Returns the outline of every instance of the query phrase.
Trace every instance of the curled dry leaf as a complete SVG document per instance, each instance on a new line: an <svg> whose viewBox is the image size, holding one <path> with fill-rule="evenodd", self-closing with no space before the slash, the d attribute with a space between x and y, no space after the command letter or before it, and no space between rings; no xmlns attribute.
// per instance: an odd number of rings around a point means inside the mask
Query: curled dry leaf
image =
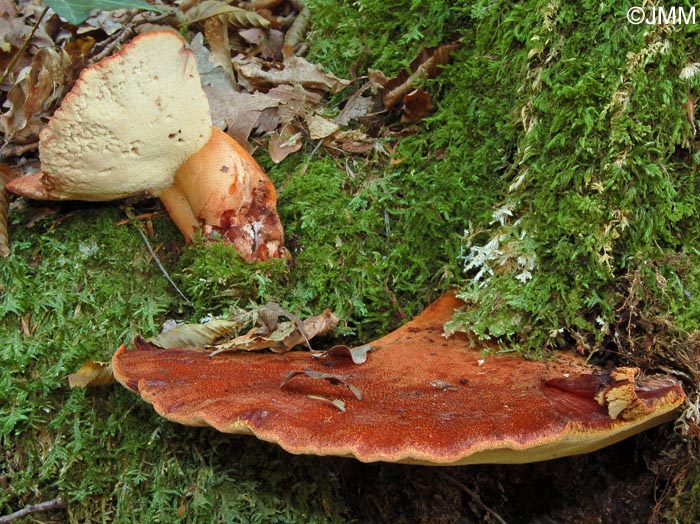
<svg viewBox="0 0 700 524"><path fill-rule="evenodd" d="M344 126L348 124L353 120L363 117L371 113L374 107L374 98L364 95L371 85L368 83L357 91L348 99L340 113L335 117L334 122L340 126Z"/></svg>
<svg viewBox="0 0 700 524"><path fill-rule="evenodd" d="M309 340L317 336L326 334L334 330L339 322L339 318L327 309L320 315L310 317L303 321L274 304L270 304L258 310L258 315L263 322L263 326L254 328L244 335L218 345L210 355L212 357L222 353L233 351L252 351L268 349L278 353L286 352L298 345L305 344L310 348ZM279 322L279 317L285 317L290 319L289 321Z"/></svg>
<svg viewBox="0 0 700 524"><path fill-rule="evenodd" d="M334 385L343 385L349 389L358 400L362 400L362 393L360 389L338 376L326 373L316 371L306 368L303 370L293 370L288 372L284 380L280 385L280 389L284 388L289 382L292 379L299 376L306 376L312 379L316 380L323 379Z"/></svg>
<svg viewBox="0 0 700 524"><path fill-rule="evenodd" d="M245 81L250 92L258 90L264 91L281 84L298 84L306 88L336 93L348 86L350 82L339 78L327 72L319 65L311 63L301 57L294 56L286 57L280 66L270 68L268 63L254 57L250 58L239 55L233 58L233 66L239 76L239 81Z"/></svg>
<svg viewBox="0 0 700 524"><path fill-rule="evenodd" d="M346 406L345 402L339 399L331 399L318 395L311 395L307 395L308 399L317 400L323 402L332 406L336 408L343 413L346 412Z"/></svg>
<svg viewBox="0 0 700 524"><path fill-rule="evenodd" d="M231 55L228 31L228 24L225 17L221 16L207 18L205 22L205 35L209 43L211 51L211 57L214 63L222 68L233 84L235 78L231 63Z"/></svg>
<svg viewBox="0 0 700 524"><path fill-rule="evenodd" d="M336 357L349 358L356 364L362 364L366 362L368 357L368 353L373 350L372 346L368 344L363 345L351 348L351 347L344 345L336 345L325 351L318 351L312 352L312 356L317 358L330 357Z"/></svg>
<svg viewBox="0 0 700 524"><path fill-rule="evenodd" d="M273 134L270 138L268 147L271 160L276 163L279 163L283 160L290 154L300 150L302 146L302 133L295 127L291 125L287 125L282 128L279 133Z"/></svg>
<svg viewBox="0 0 700 524"><path fill-rule="evenodd" d="M398 75L384 84L384 91L382 96L385 107L390 108L398 104L405 96L416 88L426 79L435 77L442 71L441 67L449 63L453 52L461 47L461 42L457 41L452 43L430 48L425 48L419 55L410 65L410 71L403 71Z"/></svg>
<svg viewBox="0 0 700 524"><path fill-rule="evenodd" d="M339 125L326 118L323 117L317 114L311 114L306 120L309 132L310 138L314 140L324 139L339 130Z"/></svg>
<svg viewBox="0 0 700 524"><path fill-rule="evenodd" d="M232 26L239 28L249 28L253 27L266 28L270 26L270 22L268 20L254 12L233 6L229 5L225 2L217 0L206 0L199 3L187 11L182 18L181 25L190 24L203 21L209 18L223 15Z"/></svg>
<svg viewBox="0 0 700 524"><path fill-rule="evenodd" d="M253 149L248 142L249 136L256 127L263 112L268 109L273 109L276 114L280 101L264 93L247 93L237 92L230 88L210 86L205 86L204 90L207 95L212 115L212 125L224 130L250 152Z"/></svg>
<svg viewBox="0 0 700 524"><path fill-rule="evenodd" d="M695 122L695 100L693 96L689 93L688 93L686 102L685 106L688 122L690 123L694 136L697 130Z"/></svg>
<svg viewBox="0 0 700 524"><path fill-rule="evenodd" d="M288 29L285 36L284 44L288 49L292 50L302 41L305 36L309 26L309 20L311 16L310 10L305 5Z"/></svg>
<svg viewBox="0 0 700 524"><path fill-rule="evenodd" d="M176 347L187 348L200 348L214 344L218 340L241 328L250 323L250 318L240 318L235 320L216 320L200 324L186 324L178 326L149 339L150 343L163 348L172 348Z"/></svg>
<svg viewBox="0 0 700 524"><path fill-rule="evenodd" d="M0 14L0 49L4 52L8 53L14 48L19 48L30 33L31 27L27 22L25 18L20 15L16 5L12 2L3 2Z"/></svg>
<svg viewBox="0 0 700 524"><path fill-rule="evenodd" d="M197 33L190 43L190 47L196 59L197 64L197 68L202 86L205 91L210 87L219 89L225 92L230 91L235 92L229 76L224 68L218 64L207 47L204 46L204 37L202 33ZM212 113L212 122L216 122L216 116Z"/></svg>
<svg viewBox="0 0 700 524"><path fill-rule="evenodd" d="M42 111L48 108L62 97L65 80L65 75L71 64L70 56L62 49L45 48L38 51L32 60L31 65L23 69L17 76L15 85L8 91L6 106L10 108L0 118L0 122L7 141L11 140L19 133L26 130L35 116L40 116ZM26 141L35 140L38 135L40 125L37 121L37 125L31 128L30 137L23 137Z"/></svg>
<svg viewBox="0 0 700 524"><path fill-rule="evenodd" d="M111 362L102 362L89 360L75 373L69 375L68 380L70 389L76 388L97 387L117 383L113 375Z"/></svg>
<svg viewBox="0 0 700 524"><path fill-rule="evenodd" d="M333 135L324 139L324 146L331 149L354 154L364 154L372 150L377 140L370 137L365 133L357 129L352 129L345 131L339 131Z"/></svg>
<svg viewBox="0 0 700 524"><path fill-rule="evenodd" d="M403 99L404 103L402 121L407 122L420 122L428 115L432 106L429 93L422 89L415 89L406 95Z"/></svg>
<svg viewBox="0 0 700 524"><path fill-rule="evenodd" d="M340 319L328 309L327 309L320 315L310 317L303 321L303 329L298 328L289 336L283 340L282 345L284 350L288 350L297 345L299 345L312 338L330 333L338 326Z"/></svg>

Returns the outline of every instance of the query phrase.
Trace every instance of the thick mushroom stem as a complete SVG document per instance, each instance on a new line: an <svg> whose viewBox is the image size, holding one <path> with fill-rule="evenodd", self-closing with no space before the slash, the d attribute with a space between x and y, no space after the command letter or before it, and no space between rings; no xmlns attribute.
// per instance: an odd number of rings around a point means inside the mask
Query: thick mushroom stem
<svg viewBox="0 0 700 524"><path fill-rule="evenodd" d="M185 161L177 171L173 185L160 194L161 201L187 241L191 242L200 227L206 237L227 239L247 262L285 257L283 228L276 211L276 192L273 184L253 158L231 137L216 128L212 128L211 137L204 147Z"/></svg>

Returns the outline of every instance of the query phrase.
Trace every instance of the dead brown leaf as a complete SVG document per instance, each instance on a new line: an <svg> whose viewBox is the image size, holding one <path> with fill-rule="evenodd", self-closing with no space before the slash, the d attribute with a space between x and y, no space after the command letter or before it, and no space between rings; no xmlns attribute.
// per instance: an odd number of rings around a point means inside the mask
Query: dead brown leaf
<svg viewBox="0 0 700 524"><path fill-rule="evenodd" d="M361 364L365 363L368 357L368 353L374 349L368 344L360 346L350 348L352 347L341 345L334 346L327 350L312 353L313 356L317 358L330 357L336 357L349 358L356 364Z"/></svg>
<svg viewBox="0 0 700 524"><path fill-rule="evenodd" d="M0 50L4 52L8 53L14 48L19 48L27 37L31 31L31 25L27 24L25 18L20 16L18 11L14 3L4 0L0 6Z"/></svg>
<svg viewBox="0 0 700 524"><path fill-rule="evenodd" d="M310 114L306 119L307 126L309 131L310 139L315 140L324 139L339 130L340 126L332 121L317 114Z"/></svg>
<svg viewBox="0 0 700 524"><path fill-rule="evenodd" d="M212 115L212 124L221 129L226 129L228 134L250 151L254 149L249 144L248 139L251 133L256 127L263 112L267 109L273 109L276 116L280 101L263 93L248 93L236 92L232 88L209 86L205 86L204 90L207 95ZM272 129L276 128L279 121L278 116Z"/></svg>
<svg viewBox="0 0 700 524"><path fill-rule="evenodd" d="M273 134L270 138L268 148L269 156L273 162L278 163L285 159L288 155L297 151L302 148L302 133L297 128L290 124L284 126L278 134Z"/></svg>
<svg viewBox="0 0 700 524"><path fill-rule="evenodd" d="M210 86L228 91L235 92L231 79L222 66L216 63L209 49L204 46L204 37L202 33L197 33L190 43L190 47L194 54L197 62L197 67L200 77L201 84L205 89Z"/></svg>
<svg viewBox="0 0 700 524"><path fill-rule="evenodd" d="M230 5L223 1L217 0L204 0L186 11L182 17L181 25L189 24L191 25L205 20L209 18L223 15L233 27L244 28L257 27L266 28L270 26L270 22L265 18L254 12Z"/></svg>
<svg viewBox="0 0 700 524"><path fill-rule="evenodd" d="M686 102L685 106L687 118L690 124L693 131L693 135L695 135L697 130L696 131L695 116L695 100L693 96L689 93L688 93Z"/></svg>
<svg viewBox="0 0 700 524"><path fill-rule="evenodd" d="M353 130L339 131L330 137L324 140L323 145L327 148L353 154L365 154L373 149L376 140L368 136L359 129L351 129Z"/></svg>
<svg viewBox="0 0 700 524"><path fill-rule="evenodd" d="M384 91L382 96L385 107L388 109L398 104L409 93L419 86L425 79L434 78L443 70L440 68L450 62L452 53L461 47L461 42L457 41L452 43L434 47L425 48L409 66L409 71L404 70L395 77L384 84Z"/></svg>
<svg viewBox="0 0 700 524"><path fill-rule="evenodd" d="M303 333L298 328L289 336L284 339L279 347L272 349L281 349L286 351L297 345L304 343L306 339L310 339L332 332L338 326L340 319L329 310L327 309L320 315L310 317L303 321Z"/></svg>
<svg viewBox="0 0 700 524"><path fill-rule="evenodd" d="M202 348L213 344L218 340L232 333L237 334L238 330L251 323L251 316L242 315L230 320L215 320L199 324L185 324L177 326L162 333L148 340L152 344L165 348L189 348L193 349Z"/></svg>
<svg viewBox="0 0 700 524"><path fill-rule="evenodd" d="M284 42L284 46L292 50L302 41L308 31L309 21L311 14L310 10L305 5L302 10L299 12L294 21L287 30Z"/></svg>
<svg viewBox="0 0 700 524"><path fill-rule="evenodd" d="M303 322L295 316L280 308L275 304L269 304L257 312L263 322L262 326L254 328L244 335L237 337L232 340L217 345L215 350L209 355L213 357L221 352L238 351L253 351L265 349L269 349L275 352L285 352L300 344L307 344L310 339L330 332L337 327L339 319L327 309L321 315L310 317ZM289 318L289 320L280 322L279 317Z"/></svg>
<svg viewBox="0 0 700 524"><path fill-rule="evenodd" d="M256 28L239 30L238 33L245 41L257 47L249 54L260 55L263 59L270 60L278 60L283 58L282 51L284 43L285 33L276 29L271 29L265 30Z"/></svg>
<svg viewBox="0 0 700 524"><path fill-rule="evenodd" d="M266 91L275 86L283 84L298 84L306 88L336 93L348 86L350 82L339 78L323 70L320 65L311 63L301 57L294 56L286 57L282 63L270 65L256 57L247 57L238 54L233 60L233 66L239 77L239 81L245 81L245 86L250 92L259 91Z"/></svg>
<svg viewBox="0 0 700 524"><path fill-rule="evenodd" d="M75 373L69 375L68 378L69 385L71 389L76 388L97 387L116 383L112 371L111 362L102 362L89 360Z"/></svg>
<svg viewBox="0 0 700 524"><path fill-rule="evenodd" d="M429 113L432 107L432 103L428 92L420 88L412 91L403 97L403 102L404 104L402 110L403 111L402 122L412 122L416 123L422 121Z"/></svg>
<svg viewBox="0 0 700 524"><path fill-rule="evenodd" d="M0 118L0 125L3 129L7 141L11 140L21 131L28 127L32 119L61 98L65 84L65 76L71 64L70 56L62 49L45 48L39 50L32 60L31 66L24 68L17 77L15 85L9 91L5 105L8 109ZM38 134L40 123L31 132L31 137L24 136L26 141Z"/></svg>
<svg viewBox="0 0 700 524"><path fill-rule="evenodd" d="M232 86L235 86L235 78L231 62L231 53L228 30L228 23L225 17L221 16L216 16L205 19L204 33L208 41L211 53L211 59L213 63L221 67L229 78Z"/></svg>
<svg viewBox="0 0 700 524"><path fill-rule="evenodd" d="M362 394L361 390L344 379L336 375L315 371L307 368L303 370L295 370L289 371L280 386L280 390L287 385L291 379L301 376L306 376L316 380L320 379L325 380L334 385L343 385L349 389L358 400L362 400Z"/></svg>
<svg viewBox="0 0 700 524"><path fill-rule="evenodd" d="M322 102L322 97L317 93L308 91L300 85L280 85L269 90L267 94L280 102L279 118L281 123L286 124L294 122L302 115L306 113L309 107L319 106Z"/></svg>
<svg viewBox="0 0 700 524"><path fill-rule="evenodd" d="M371 84L367 83L349 98L341 111L333 121L340 126L348 125L351 121L365 116L369 114L373 111L375 103L374 97L364 95L371 86Z"/></svg>

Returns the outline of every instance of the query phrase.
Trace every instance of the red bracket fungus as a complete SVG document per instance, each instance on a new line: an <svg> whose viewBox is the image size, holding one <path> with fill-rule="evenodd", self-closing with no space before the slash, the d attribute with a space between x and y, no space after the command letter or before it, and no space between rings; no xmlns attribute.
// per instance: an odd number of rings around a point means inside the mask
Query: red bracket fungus
<svg viewBox="0 0 700 524"><path fill-rule="evenodd" d="M224 133L212 127L208 100L201 86L194 56L180 36L173 31L154 31L137 36L117 53L83 70L75 84L40 135L39 147L42 172L18 178L7 184L8 191L33 199L107 201L143 194L160 197L188 242L201 226L207 234L217 231L234 245L247 261L283 256L283 229L276 212L276 195L273 185L252 157Z"/></svg>
<svg viewBox="0 0 700 524"><path fill-rule="evenodd" d="M373 348L365 364L353 364L350 358L339 356L314 359L306 351L277 354L227 353L211 358L207 351L187 349L162 349L137 338L135 351L120 346L112 360L115 379L153 405L157 412L171 421L192 426L210 426L222 432L250 434L278 444L291 453L354 457L364 462L381 461L439 465L533 462L593 451L671 419L686 397L677 380L666 376L638 377L636 369L620 368L607 373L565 353L549 361L531 361L511 355L484 355L463 336L443 337L442 328L460 302L451 294L436 301L413 321L369 345ZM328 380L311 380L318 375ZM293 371L296 380L287 380Z"/></svg>

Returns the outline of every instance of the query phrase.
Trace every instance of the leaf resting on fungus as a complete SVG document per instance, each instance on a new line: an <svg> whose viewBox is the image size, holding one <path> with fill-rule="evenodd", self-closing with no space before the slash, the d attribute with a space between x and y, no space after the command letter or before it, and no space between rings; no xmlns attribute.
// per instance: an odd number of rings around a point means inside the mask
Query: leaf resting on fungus
<svg viewBox="0 0 700 524"><path fill-rule="evenodd" d="M320 315L307 318L302 322L299 318L283 309L278 305L273 303L262 308L258 314L264 325L253 329L244 335L218 345L210 355L215 356L221 353L232 351L253 351L265 349L280 353L285 352L297 345L304 344L311 350L309 340L314 337L328 333L335 329L340 319L327 309ZM289 320L280 322L279 317L289 318Z"/></svg>
<svg viewBox="0 0 700 524"><path fill-rule="evenodd" d="M153 344L163 348L200 348L214 344L218 340L250 323L250 318L233 320L216 320L200 324L187 324L181 325L164 332L148 340Z"/></svg>
<svg viewBox="0 0 700 524"><path fill-rule="evenodd" d="M343 413L346 412L346 406L345 402L339 399L329 399L329 398L317 395L307 395L308 399L317 400L323 402L332 406L336 408Z"/></svg>
<svg viewBox="0 0 700 524"><path fill-rule="evenodd" d="M356 364L362 364L366 362L368 354L373 349L371 345L366 344L364 345L351 348L351 347L344 345L336 345L325 351L316 351L312 352L312 356L317 358L330 357L340 357L349 358Z"/></svg>
<svg viewBox="0 0 700 524"><path fill-rule="evenodd" d="M113 375L111 362L102 362L89 360L75 373L69 375L68 378L70 389L79 388L94 387L108 385L115 383L116 381Z"/></svg>
<svg viewBox="0 0 700 524"><path fill-rule="evenodd" d="M296 377L304 375L315 380L322 379L327 381L334 385L343 385L349 389L358 400L362 400L362 393L360 389L341 378L335 375L325 373L316 371L306 368L307 369L289 371L283 381L280 385L280 389L286 386L290 380Z"/></svg>

